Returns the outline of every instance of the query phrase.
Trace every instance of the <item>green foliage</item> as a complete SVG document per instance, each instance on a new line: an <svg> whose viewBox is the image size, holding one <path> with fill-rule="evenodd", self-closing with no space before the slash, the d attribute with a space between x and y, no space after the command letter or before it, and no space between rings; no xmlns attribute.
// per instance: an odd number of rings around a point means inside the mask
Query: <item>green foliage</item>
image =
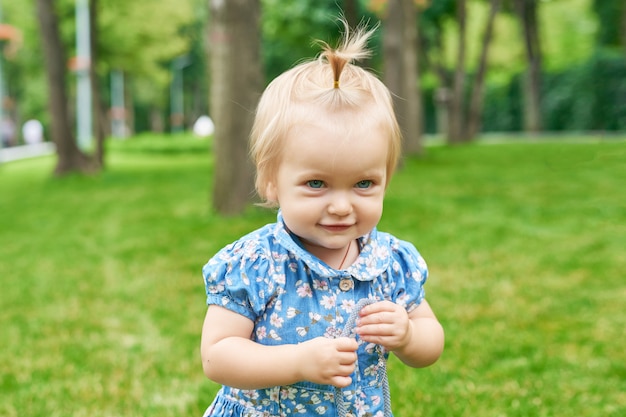
<svg viewBox="0 0 626 417"><path fill-rule="evenodd" d="M102 3L99 19L101 65L99 69L101 74L106 74L112 69L120 69L134 77L133 90L139 101L163 100L163 92L170 82L169 64L171 60L186 53L189 48L189 38L181 36L181 28L193 21L192 6L190 1L167 0L156 3L148 0L111 0Z"/></svg>
<svg viewBox="0 0 626 417"><path fill-rule="evenodd" d="M394 409L397 416L544 416L617 417L626 414L626 355L623 348L624 298L626 208L622 190L625 179L626 140L605 141L590 139L577 141L532 141L452 147L430 147L423 159L408 159L389 187L380 228L414 242L430 265L427 296L447 331L446 351L438 364L423 370L409 369L393 359L389 367ZM210 142L185 136L163 137L145 136L108 144L108 170L98 175L50 179L54 159L49 157L0 165L0 340L1 416L160 416L201 415L219 387L203 378L198 351L206 300L199 268L220 247L275 218L273 212L253 207L242 217L224 218L211 213L206 196L211 183Z"/></svg>
<svg viewBox="0 0 626 417"><path fill-rule="evenodd" d="M571 66L577 65L588 60L594 51L596 33L605 23L596 19L590 9L590 3L594 0L568 0L566 1L559 1L539 2L541 51L543 55L543 62L544 70L551 72L557 72L564 71Z"/></svg>
<svg viewBox="0 0 626 417"><path fill-rule="evenodd" d="M314 41L319 40L329 41L337 37L339 27L336 18L340 12L337 2L333 0L326 0L322 1L310 0L291 1L287 2L279 0L262 0L262 7L263 57L266 69L266 76L269 81L296 64L301 60L314 58L319 52L319 48L314 46Z"/></svg>
<svg viewBox="0 0 626 417"><path fill-rule="evenodd" d="M543 104L546 126L549 130L626 130L626 77L626 60L623 56L599 51L586 63L572 67L560 74L546 74Z"/></svg>
<svg viewBox="0 0 626 417"><path fill-rule="evenodd" d="M486 85L484 103L484 109L482 118L483 128L484 131L519 131L523 130L523 104L522 100L523 94L522 88L523 74L518 74L507 83L490 83Z"/></svg>
<svg viewBox="0 0 626 417"><path fill-rule="evenodd" d="M317 1L313 0L303 0L286 2L279 0L262 0L263 11L262 22L263 48L263 57L265 65L265 74L268 82L285 71L302 61L315 58L320 53L320 47L314 43L319 40L335 45L344 29L337 19L342 13L341 4L334 0ZM361 20L373 26L379 20L363 8ZM373 37L368 47L373 50L379 50L380 37ZM378 60L373 60L367 64L375 67L380 64Z"/></svg>
<svg viewBox="0 0 626 417"><path fill-rule="evenodd" d="M573 130L578 131L622 131L626 129L626 78L626 60L622 55L599 50L587 61L558 72L547 72L543 74L542 97L542 110L544 128L549 131ZM523 75L519 74L508 83L504 84L491 83L486 86L483 125L484 131L520 131L523 125L521 103Z"/></svg>
<svg viewBox="0 0 626 417"><path fill-rule="evenodd" d="M622 20L625 15L624 10L626 3L622 0L593 0L592 5L592 11L596 14L598 19L603 24L598 27L597 43L605 47L611 47L616 49L625 48L624 42L626 42L626 33L623 33L626 29Z"/></svg>
<svg viewBox="0 0 626 417"><path fill-rule="evenodd" d="M138 101L148 101L154 103L167 103L164 96L169 80L169 62L177 56L185 53L189 50L190 38L181 32L181 28L193 21L192 1L165 0L157 3L147 0L108 0L99 2L99 59L97 71L102 78L103 87L108 88L109 83L108 76L111 69L121 69L134 78L132 91ZM3 14L6 22L20 29L23 34L23 43L16 56L8 60L6 67L8 91L19 107L18 113L23 119L34 118L47 122L46 100L47 91L38 24L33 1L3 1ZM69 58L75 54L75 0L60 0L55 3L60 21L60 30ZM73 82L73 74L69 73L67 78Z"/></svg>
<svg viewBox="0 0 626 417"><path fill-rule="evenodd" d="M19 112L25 119L32 118L38 118L42 121L47 122L46 108L47 90L45 74L42 70L43 64L42 59L43 53L41 49L38 22L35 17L34 1L19 2L15 1L8 2L2 1L2 11L4 21L20 30L22 37L22 42L20 47L13 56L6 56L3 68L5 77L5 84L7 88L6 94L13 99L19 107Z"/></svg>
<svg viewBox="0 0 626 417"><path fill-rule="evenodd" d="M109 71L122 68L126 74L126 86L133 101L136 126L141 130L148 130L151 112L155 109L164 110L168 105L171 61L179 55L188 55L192 64L184 70L186 113L195 116L208 111L208 79L205 58L210 46L205 44L207 4L204 0L167 0L156 2L145 0L108 0L99 2L99 62L97 70L101 81L103 100L109 102ZM624 41L619 38L619 19L625 3L621 0L540 1L540 27L545 77L543 101L545 124L551 130L584 129L623 129L623 84L618 77L623 65L617 57L610 58L606 49L617 50ZM303 59L313 58L320 50L311 43L316 39L335 41L341 29L336 22L342 2L305 0L294 1L262 0L262 37L266 79L270 80ZM520 74L526 69L519 24L505 4L495 23L494 41L490 51L486 104L483 125L489 131L517 130L522 128ZM17 106L14 112L18 123L30 118L39 118L48 127L46 76L43 71L40 37L33 1L2 1L4 20L22 30L24 43L15 56L7 57L4 67L7 89ZM430 1L418 24L424 34L422 50L429 48L429 60L421 58L422 85L425 89L428 131L434 131L433 92L439 82L433 71L435 61L440 58L449 72L455 66L456 26L453 22L457 3L451 0ZM470 75L476 68L480 40L489 5L486 0L470 0L468 4L468 30L467 70ZM73 55L75 31L74 0L56 0L61 20L61 30L69 55ZM380 37L385 35L383 26L370 45L376 55L366 65L376 70L381 68ZM379 20L365 9L366 0L360 2L362 16L373 24ZM432 53L440 36L443 49ZM70 90L74 88L74 74L68 74Z"/></svg>

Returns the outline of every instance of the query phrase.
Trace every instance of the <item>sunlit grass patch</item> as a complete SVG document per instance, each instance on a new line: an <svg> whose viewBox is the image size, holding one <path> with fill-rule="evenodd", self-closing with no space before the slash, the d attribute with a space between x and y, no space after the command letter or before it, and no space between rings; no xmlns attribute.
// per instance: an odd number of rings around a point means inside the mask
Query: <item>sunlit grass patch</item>
<svg viewBox="0 0 626 417"><path fill-rule="evenodd" d="M626 255L626 202L622 188L626 180L626 141L588 142L538 141L452 147L430 147L425 158L409 158L388 189L381 229L413 242L430 264L427 297L446 329L446 351L438 364L423 370L408 369L395 359L389 365L395 416L620 416L626 413L626 356L623 346ZM205 310L201 266L215 251L245 233L275 219L273 212L253 207L243 216L221 218L210 209L212 160L208 141L183 136L174 138L145 137L111 144L105 173L86 177L51 178L52 157L0 165L0 360L0 416L162 416L201 415L219 387L203 378L199 357L200 329Z"/></svg>

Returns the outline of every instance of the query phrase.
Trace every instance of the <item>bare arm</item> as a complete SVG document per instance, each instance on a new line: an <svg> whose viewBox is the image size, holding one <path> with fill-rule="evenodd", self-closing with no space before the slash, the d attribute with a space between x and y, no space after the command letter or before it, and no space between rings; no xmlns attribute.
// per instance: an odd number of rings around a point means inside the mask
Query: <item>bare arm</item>
<svg viewBox="0 0 626 417"><path fill-rule="evenodd" d="M428 366L437 361L443 351L444 341L444 331L426 300L423 300L421 304L409 314L400 306L389 301L380 302L364 307L361 311L357 332L363 340L384 346L387 350L391 351L406 364L413 367L423 367Z"/></svg>
<svg viewBox="0 0 626 417"><path fill-rule="evenodd" d="M321 384L326 384L341 387L348 386L351 382L350 374L354 371L357 345L356 341L348 338L328 339L319 337L297 345L291 344L275 346L265 346L251 340L253 322L245 317L219 306L210 306L206 314L202 332L201 347L201 356L205 375L210 379L221 384L242 389L258 389L275 386L286 385L305 380Z"/></svg>

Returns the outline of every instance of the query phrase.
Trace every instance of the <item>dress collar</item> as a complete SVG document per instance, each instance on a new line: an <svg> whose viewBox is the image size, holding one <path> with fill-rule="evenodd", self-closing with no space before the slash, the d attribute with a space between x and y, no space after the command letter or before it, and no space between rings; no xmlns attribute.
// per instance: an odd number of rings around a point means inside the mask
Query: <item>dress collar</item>
<svg viewBox="0 0 626 417"><path fill-rule="evenodd" d="M384 235L379 234L376 228L372 229L369 233L357 239L360 250L359 256L354 263L344 270L337 270L329 266L324 262L306 250L303 246L299 238L288 230L283 219L282 213L278 211L276 226L274 236L278 244L291 253L298 260L303 262L311 270L322 277L329 278L340 278L348 276L363 281L371 281L388 269L391 255L389 245L384 238Z"/></svg>

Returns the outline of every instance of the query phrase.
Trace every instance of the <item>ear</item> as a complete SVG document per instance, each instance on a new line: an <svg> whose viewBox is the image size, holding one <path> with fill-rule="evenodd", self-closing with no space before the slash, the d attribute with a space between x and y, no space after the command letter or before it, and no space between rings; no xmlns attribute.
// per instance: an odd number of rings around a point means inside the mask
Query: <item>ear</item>
<svg viewBox="0 0 626 417"><path fill-rule="evenodd" d="M265 197L268 202L278 203L278 201L277 188L273 182L268 182L268 183L265 190Z"/></svg>

